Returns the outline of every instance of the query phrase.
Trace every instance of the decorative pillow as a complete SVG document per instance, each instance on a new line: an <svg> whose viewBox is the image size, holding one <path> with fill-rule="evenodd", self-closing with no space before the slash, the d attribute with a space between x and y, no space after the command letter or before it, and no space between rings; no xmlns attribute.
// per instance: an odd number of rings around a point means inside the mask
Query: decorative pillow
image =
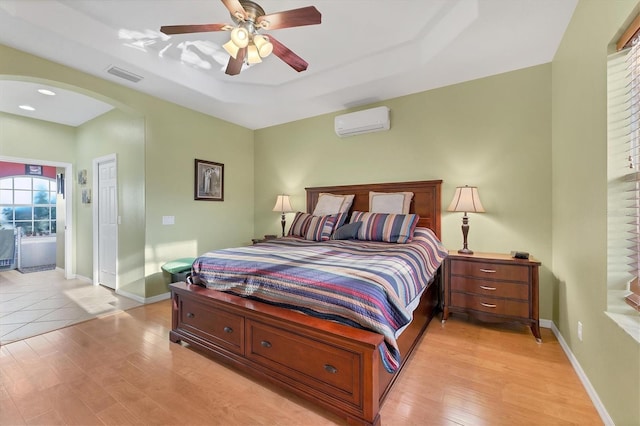
<svg viewBox="0 0 640 426"><path fill-rule="evenodd" d="M332 235L330 239L337 240L357 239L358 230L359 230L363 222L354 222L340 227L335 230Z"/></svg>
<svg viewBox="0 0 640 426"><path fill-rule="evenodd" d="M302 237L305 239L315 241L325 241L329 240L337 219L337 215L314 216L307 213L297 212L287 235Z"/></svg>
<svg viewBox="0 0 640 426"><path fill-rule="evenodd" d="M320 193L316 205L312 214L315 216L319 216L341 214L337 218L335 227L338 227L343 225L347 217L349 209L356 194L341 195L326 193Z"/></svg>
<svg viewBox="0 0 640 426"><path fill-rule="evenodd" d="M398 243L406 243L411 241L420 216L416 214L389 214L365 212L360 212L354 211L351 217L351 224L361 220L362 224L357 235L357 240L380 241Z"/></svg>
<svg viewBox="0 0 640 426"><path fill-rule="evenodd" d="M327 193L320 193L318 200L313 212L313 215L318 216L328 215L348 212L355 196L354 194L348 195L339 195Z"/></svg>
<svg viewBox="0 0 640 426"><path fill-rule="evenodd" d="M406 192L386 193L369 191L369 211L373 213L409 214L411 201L413 197L413 192Z"/></svg>

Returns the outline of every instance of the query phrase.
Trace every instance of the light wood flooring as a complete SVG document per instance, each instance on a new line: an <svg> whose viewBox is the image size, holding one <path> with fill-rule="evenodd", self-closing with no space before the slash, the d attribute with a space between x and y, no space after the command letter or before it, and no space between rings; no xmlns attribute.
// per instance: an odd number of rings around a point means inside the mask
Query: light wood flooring
<svg viewBox="0 0 640 426"><path fill-rule="evenodd" d="M171 304L168 300L78 324L0 347L0 425L34 424L117 425L139 424L238 425L323 425L344 424L343 420L269 384L256 381L208 358L194 349L169 342ZM432 321L423 339L381 409L382 425L597 425L602 423L595 409L556 339L548 328L542 330L543 344L537 344L527 327L480 324L455 315L443 326L438 319Z"/></svg>

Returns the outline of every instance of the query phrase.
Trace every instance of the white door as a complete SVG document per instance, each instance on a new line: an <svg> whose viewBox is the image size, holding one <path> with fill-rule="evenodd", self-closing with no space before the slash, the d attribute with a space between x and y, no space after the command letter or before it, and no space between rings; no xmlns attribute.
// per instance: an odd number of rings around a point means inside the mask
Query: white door
<svg viewBox="0 0 640 426"><path fill-rule="evenodd" d="M98 163L98 197L97 201L98 217L98 283L113 289L117 288L116 287L117 231L117 169L115 160Z"/></svg>

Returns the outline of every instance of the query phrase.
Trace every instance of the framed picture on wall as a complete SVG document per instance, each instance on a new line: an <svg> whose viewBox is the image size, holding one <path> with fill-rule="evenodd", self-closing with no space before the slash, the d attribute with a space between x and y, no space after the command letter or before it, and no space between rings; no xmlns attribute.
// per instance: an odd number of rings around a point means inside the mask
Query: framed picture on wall
<svg viewBox="0 0 640 426"><path fill-rule="evenodd" d="M43 174L43 170L41 165L34 165L26 164L25 167L25 175L42 176Z"/></svg>
<svg viewBox="0 0 640 426"><path fill-rule="evenodd" d="M82 202L83 204L87 204L91 203L91 189L85 188L83 189L82 190Z"/></svg>
<svg viewBox="0 0 640 426"><path fill-rule="evenodd" d="M195 159L194 196L194 200L223 201L224 197L224 164L205 160Z"/></svg>

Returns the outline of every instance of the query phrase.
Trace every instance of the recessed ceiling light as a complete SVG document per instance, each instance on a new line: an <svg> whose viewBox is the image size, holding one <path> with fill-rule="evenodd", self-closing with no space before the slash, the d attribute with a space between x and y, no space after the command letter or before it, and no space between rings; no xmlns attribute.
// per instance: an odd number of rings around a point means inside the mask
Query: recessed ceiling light
<svg viewBox="0 0 640 426"><path fill-rule="evenodd" d="M29 105L20 105L19 108L28 111L35 111L35 108Z"/></svg>
<svg viewBox="0 0 640 426"><path fill-rule="evenodd" d="M56 94L56 93L50 90L46 89L38 89L38 92L44 95L51 96L55 96Z"/></svg>

